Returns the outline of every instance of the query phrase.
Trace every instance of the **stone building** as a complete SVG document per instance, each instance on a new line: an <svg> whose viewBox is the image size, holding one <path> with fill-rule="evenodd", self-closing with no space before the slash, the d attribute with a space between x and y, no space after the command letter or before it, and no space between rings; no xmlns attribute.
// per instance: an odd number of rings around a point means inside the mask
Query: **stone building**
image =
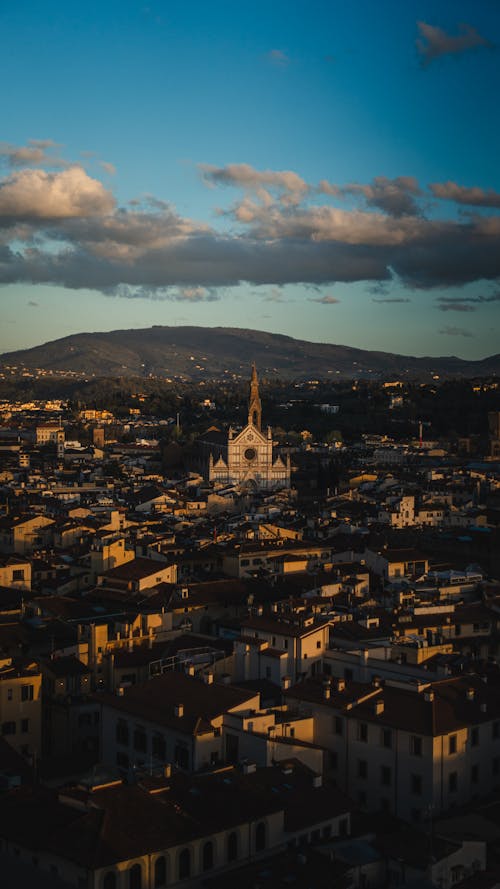
<svg viewBox="0 0 500 889"><path fill-rule="evenodd" d="M270 427L263 433L261 419L262 411L257 373L253 364L250 388L250 395L247 425L238 433L230 428L226 442L210 449L208 475L209 481L220 484L235 485L252 490L271 490L281 488L289 488L291 471L289 455L285 460L280 456L274 457L272 434Z"/></svg>

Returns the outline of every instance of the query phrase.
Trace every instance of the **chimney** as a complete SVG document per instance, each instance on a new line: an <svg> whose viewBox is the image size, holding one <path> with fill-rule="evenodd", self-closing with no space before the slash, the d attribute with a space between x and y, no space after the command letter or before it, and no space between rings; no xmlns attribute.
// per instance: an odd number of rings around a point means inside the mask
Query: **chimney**
<svg viewBox="0 0 500 889"><path fill-rule="evenodd" d="M428 689L428 690L424 692L424 700L427 702L432 702L434 699L434 692L432 689Z"/></svg>
<svg viewBox="0 0 500 889"><path fill-rule="evenodd" d="M289 676L283 676L282 679L282 689L284 690L288 690L291 686L291 677Z"/></svg>
<svg viewBox="0 0 500 889"><path fill-rule="evenodd" d="M343 678L338 678L335 683L336 691L341 692L345 691L346 685L346 680Z"/></svg>
<svg viewBox="0 0 500 889"><path fill-rule="evenodd" d="M177 717L183 717L184 713L184 705L181 703L179 703L174 706L174 715Z"/></svg>
<svg viewBox="0 0 500 889"><path fill-rule="evenodd" d="M206 685L210 685L213 684L214 679L214 675L212 671L207 671L203 674L203 678Z"/></svg>
<svg viewBox="0 0 500 889"><path fill-rule="evenodd" d="M323 699L326 700L330 700L331 696L331 684L329 679L325 679L323 682Z"/></svg>

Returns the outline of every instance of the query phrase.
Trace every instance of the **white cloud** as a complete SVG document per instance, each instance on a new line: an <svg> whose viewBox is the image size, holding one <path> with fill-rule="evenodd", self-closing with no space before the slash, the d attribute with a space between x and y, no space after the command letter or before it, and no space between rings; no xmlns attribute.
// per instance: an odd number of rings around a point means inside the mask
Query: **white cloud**
<svg viewBox="0 0 500 889"><path fill-rule="evenodd" d="M14 173L0 183L0 216L39 219L57 219L73 217L84 217L111 212L115 204L114 198L99 181L88 176L81 167L72 167L61 172L51 173L42 170L28 169Z"/></svg>

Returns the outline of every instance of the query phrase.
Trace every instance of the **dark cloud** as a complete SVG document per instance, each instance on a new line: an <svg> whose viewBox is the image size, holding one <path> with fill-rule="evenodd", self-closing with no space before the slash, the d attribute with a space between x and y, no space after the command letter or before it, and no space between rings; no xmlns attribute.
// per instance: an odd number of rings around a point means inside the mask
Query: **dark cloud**
<svg viewBox="0 0 500 889"><path fill-rule="evenodd" d="M390 304L399 303L397 304L405 303L409 303L412 301L408 298L396 297L389 297L385 298L372 298L372 302L380 304Z"/></svg>
<svg viewBox="0 0 500 889"><path fill-rule="evenodd" d="M473 334L468 330L463 328L457 327L448 326L437 331L440 335L453 336L459 336L463 337L472 338Z"/></svg>
<svg viewBox="0 0 500 889"><path fill-rule="evenodd" d="M351 184L340 189L341 194L363 195L368 205L380 209L391 216L400 217L405 215L418 216L421 211L414 197L422 195L417 180L413 177L407 176L390 179L383 177L376 177L371 184L366 185L360 184Z"/></svg>
<svg viewBox="0 0 500 889"><path fill-rule="evenodd" d="M454 297L442 296L436 300L437 308L443 311L473 312L477 310L477 306L500 301L500 294L494 294L489 296Z"/></svg>
<svg viewBox="0 0 500 889"><path fill-rule="evenodd" d="M94 288L126 298L149 298L195 300L215 298L216 289L244 283L279 287L291 283L323 288L338 282L370 281L378 302L403 301L402 297L389 297L386 288L396 280L403 286L425 289L500 278L500 217L492 215L456 221L430 220L404 211L405 196L416 197L419 186L412 177L376 178L370 186L355 186L357 190L374 209L343 209L326 204L308 203L312 188L292 171L257 171L249 165L241 164L220 168L203 166L203 174L213 184L236 185L245 189L243 200L227 212L234 229L222 231L180 215L169 203L149 195L125 208L117 208L112 193L78 166L51 173L38 169L17 170L0 182L0 283L26 282L55 284L73 288ZM496 301L496 297L479 298L475 301Z"/></svg>
<svg viewBox="0 0 500 889"><path fill-rule="evenodd" d="M500 208L500 193L492 190L487 190L477 187L469 187L461 186L451 180L443 183L431 183L429 187L434 196L441 199L450 200L460 204L493 208Z"/></svg>
<svg viewBox="0 0 500 889"><path fill-rule="evenodd" d="M459 25L459 33L455 35L448 34L442 28L420 21L416 23L420 34L416 41L417 50L424 66L443 55L455 55L481 47L492 47L490 41L480 35L474 27L465 23Z"/></svg>

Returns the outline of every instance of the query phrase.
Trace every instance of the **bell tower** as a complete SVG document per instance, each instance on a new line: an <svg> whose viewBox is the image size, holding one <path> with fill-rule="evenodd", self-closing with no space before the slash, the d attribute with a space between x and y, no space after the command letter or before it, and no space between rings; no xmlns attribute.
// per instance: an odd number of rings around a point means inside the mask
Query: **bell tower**
<svg viewBox="0 0 500 889"><path fill-rule="evenodd" d="M248 424L254 426L261 432L261 402L259 394L259 384L255 364L253 364L250 385L250 396L249 403Z"/></svg>

